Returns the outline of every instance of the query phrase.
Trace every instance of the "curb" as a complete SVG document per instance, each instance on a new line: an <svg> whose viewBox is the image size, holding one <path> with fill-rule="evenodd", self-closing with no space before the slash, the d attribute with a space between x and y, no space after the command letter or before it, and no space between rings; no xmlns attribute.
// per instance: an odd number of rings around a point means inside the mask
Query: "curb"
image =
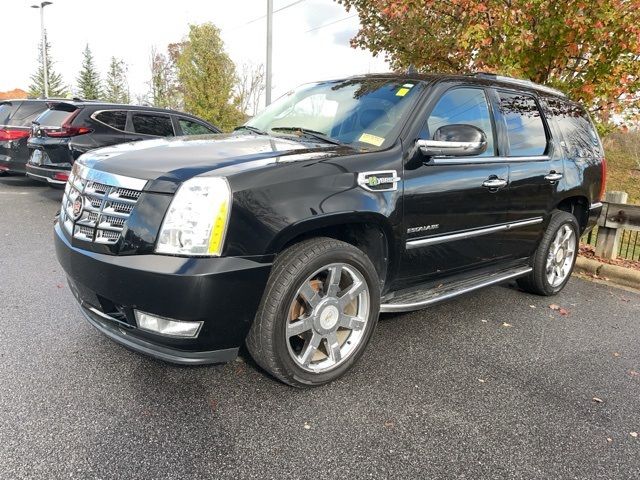
<svg viewBox="0 0 640 480"><path fill-rule="evenodd" d="M600 277L604 277L613 283L631 288L640 289L640 271L632 269L604 263L584 257L578 256L575 265L576 269L580 272L596 275Z"/></svg>

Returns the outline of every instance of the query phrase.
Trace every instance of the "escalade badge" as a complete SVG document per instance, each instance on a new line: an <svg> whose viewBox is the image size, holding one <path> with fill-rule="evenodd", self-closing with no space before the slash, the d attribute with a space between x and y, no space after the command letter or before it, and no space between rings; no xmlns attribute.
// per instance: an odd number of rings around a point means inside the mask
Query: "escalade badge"
<svg viewBox="0 0 640 480"><path fill-rule="evenodd" d="M395 170L391 170L387 171L382 171L362 172L358 174L358 184L366 190L374 192L389 191L397 190L397 184L400 180Z"/></svg>
<svg viewBox="0 0 640 480"><path fill-rule="evenodd" d="M78 220L81 216L83 212L83 198L82 196L78 196L73 203L72 210L74 220Z"/></svg>

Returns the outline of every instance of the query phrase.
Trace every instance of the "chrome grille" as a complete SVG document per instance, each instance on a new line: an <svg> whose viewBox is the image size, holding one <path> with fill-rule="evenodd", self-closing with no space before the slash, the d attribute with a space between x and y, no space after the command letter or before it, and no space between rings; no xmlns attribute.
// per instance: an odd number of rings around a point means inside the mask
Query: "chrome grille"
<svg viewBox="0 0 640 480"><path fill-rule="evenodd" d="M65 188L60 216L60 222L64 229L74 238L85 241L102 244L115 244L120 238L126 222L133 210L142 192L131 188L125 188L120 185L115 186L85 178L82 173L93 172L85 168L74 168ZM73 206L78 197L82 197L83 206L82 211L78 218L74 220ZM141 186L145 183L136 179L130 179L137 185Z"/></svg>

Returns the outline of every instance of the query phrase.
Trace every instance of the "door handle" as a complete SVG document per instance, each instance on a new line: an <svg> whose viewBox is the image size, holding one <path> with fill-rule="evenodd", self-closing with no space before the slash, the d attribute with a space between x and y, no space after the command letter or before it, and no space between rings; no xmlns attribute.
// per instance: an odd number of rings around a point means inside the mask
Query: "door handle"
<svg viewBox="0 0 640 480"><path fill-rule="evenodd" d="M554 183L562 179L564 174L553 171L544 177L548 182Z"/></svg>
<svg viewBox="0 0 640 480"><path fill-rule="evenodd" d="M496 178L490 178L484 181L482 185L484 187L491 189L498 189L506 186L508 182L505 180L500 178L494 177Z"/></svg>

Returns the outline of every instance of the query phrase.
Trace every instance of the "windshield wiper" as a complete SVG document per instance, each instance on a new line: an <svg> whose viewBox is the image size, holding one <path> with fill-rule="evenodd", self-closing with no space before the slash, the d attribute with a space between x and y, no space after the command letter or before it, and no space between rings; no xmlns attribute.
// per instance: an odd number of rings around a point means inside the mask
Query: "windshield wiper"
<svg viewBox="0 0 640 480"><path fill-rule="evenodd" d="M233 131L246 130L259 135L266 135L268 134L264 131L258 128L251 126L247 125L243 125L243 126L236 127Z"/></svg>
<svg viewBox="0 0 640 480"><path fill-rule="evenodd" d="M322 141L336 145L343 145L343 143L321 132L310 129L298 127L275 127L270 129L273 131L284 131L299 132L305 135L318 139Z"/></svg>

